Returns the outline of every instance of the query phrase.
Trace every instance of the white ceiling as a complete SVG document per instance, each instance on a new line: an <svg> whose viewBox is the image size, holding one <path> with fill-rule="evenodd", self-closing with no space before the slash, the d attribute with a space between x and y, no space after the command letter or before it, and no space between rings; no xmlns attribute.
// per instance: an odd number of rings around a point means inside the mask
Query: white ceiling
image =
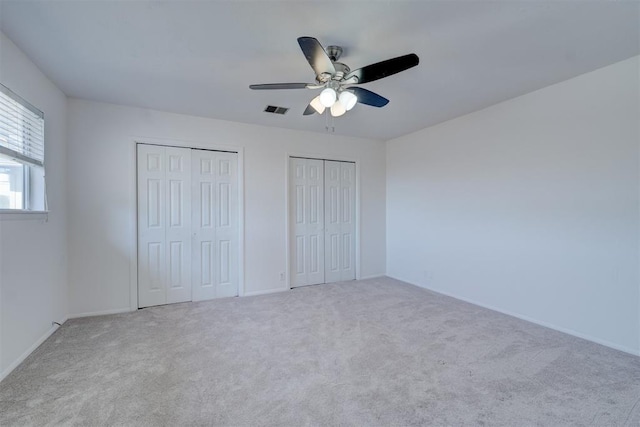
<svg viewBox="0 0 640 427"><path fill-rule="evenodd" d="M402 73L362 86L392 100L382 109L360 105L335 121L335 133L384 140L400 136L639 54L640 2L532 1L366 1L162 1L30 1L0 0L0 24L3 30L68 96L248 123L321 132L325 131L326 117L301 115L316 92L309 90L251 91L248 84L278 82L312 82L315 77L296 41L299 36L314 36L324 45L340 45L346 50L341 60L353 69L414 51L420 58L420 65ZM267 104L290 107L288 114L279 116L262 112Z"/></svg>

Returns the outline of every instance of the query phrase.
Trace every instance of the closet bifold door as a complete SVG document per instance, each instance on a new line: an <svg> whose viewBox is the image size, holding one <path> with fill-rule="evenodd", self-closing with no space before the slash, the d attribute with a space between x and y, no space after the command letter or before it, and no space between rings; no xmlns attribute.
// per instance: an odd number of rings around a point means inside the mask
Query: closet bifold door
<svg viewBox="0 0 640 427"><path fill-rule="evenodd" d="M324 189L325 207L325 277L326 283L351 280L355 280L355 164L350 162L330 161L325 161L325 185Z"/></svg>
<svg viewBox="0 0 640 427"><path fill-rule="evenodd" d="M138 184L138 289L139 307L144 307L191 300L191 218L189 205L191 198L191 156L190 149L138 144L137 149Z"/></svg>
<svg viewBox="0 0 640 427"><path fill-rule="evenodd" d="M193 261L192 265L193 299L195 301L238 295L238 221L237 154L193 149L192 154L192 215Z"/></svg>
<svg viewBox="0 0 640 427"><path fill-rule="evenodd" d="M295 158L290 158L290 191L289 195L290 205L290 212L291 286L294 287L324 283L324 262L325 258L324 251L324 162L320 160Z"/></svg>

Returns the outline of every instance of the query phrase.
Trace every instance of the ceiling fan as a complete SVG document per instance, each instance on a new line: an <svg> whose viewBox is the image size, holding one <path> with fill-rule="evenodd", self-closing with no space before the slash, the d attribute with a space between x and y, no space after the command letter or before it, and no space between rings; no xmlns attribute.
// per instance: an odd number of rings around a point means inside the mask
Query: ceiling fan
<svg viewBox="0 0 640 427"><path fill-rule="evenodd" d="M310 37L299 37L298 42L306 58L316 75L316 83L278 83L249 85L250 89L259 90L290 89L323 89L321 93L310 102L303 114L308 115L316 113L321 114L329 107L332 117L339 117L359 103L376 107L382 107L388 104L389 100L371 91L354 85L368 83L404 71L419 64L419 57L413 53L372 64L353 71L346 65L338 61L344 49L338 46L328 46L326 51L316 38Z"/></svg>

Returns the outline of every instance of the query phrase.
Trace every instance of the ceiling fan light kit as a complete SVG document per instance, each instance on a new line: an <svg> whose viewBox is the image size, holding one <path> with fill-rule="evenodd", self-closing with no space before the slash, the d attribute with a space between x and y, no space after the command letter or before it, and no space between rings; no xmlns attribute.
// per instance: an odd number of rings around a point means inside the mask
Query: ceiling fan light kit
<svg viewBox="0 0 640 427"><path fill-rule="evenodd" d="M303 53L316 75L316 83L278 83L250 85L250 89L259 90L288 89L323 89L319 96L314 97L304 111L303 115L322 114L328 109L333 117L338 117L350 110L358 103L376 107L382 107L388 104L389 100L371 91L353 85L368 83L403 71L418 65L419 59L417 55L413 53L372 64L353 71L346 65L338 61L343 52L342 48L338 46L328 46L326 51L316 38L310 37L299 37L298 42Z"/></svg>
<svg viewBox="0 0 640 427"><path fill-rule="evenodd" d="M326 108L321 102L320 100L320 96L316 96L310 103L310 106L319 114L323 114Z"/></svg>
<svg viewBox="0 0 640 427"><path fill-rule="evenodd" d="M324 89L323 90L320 95L320 101L323 106L327 108L329 108L333 106L336 101L337 96L336 91L332 88L328 87Z"/></svg>
<svg viewBox="0 0 640 427"><path fill-rule="evenodd" d="M345 108L342 104L341 102L335 102L331 107L330 111L332 116L333 117L337 117L341 116L346 113L347 110Z"/></svg>
<svg viewBox="0 0 640 427"><path fill-rule="evenodd" d="M340 94L339 99L340 103L343 105L347 112L348 111L350 110L354 107L358 100L357 96L351 92L347 90L345 90Z"/></svg>

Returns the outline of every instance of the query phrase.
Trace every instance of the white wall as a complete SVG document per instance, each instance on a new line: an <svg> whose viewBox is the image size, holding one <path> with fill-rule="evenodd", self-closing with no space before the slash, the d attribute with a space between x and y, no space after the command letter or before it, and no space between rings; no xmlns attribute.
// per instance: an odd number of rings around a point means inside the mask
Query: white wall
<svg viewBox="0 0 640 427"><path fill-rule="evenodd" d="M70 223L69 246L70 265L69 269L71 292L70 315L128 310L130 306L130 281L134 279L130 258L135 252L135 214L136 202L134 190L135 174L134 140L155 138L183 141L188 145L210 147L221 145L242 148L244 152L245 226L245 292L252 293L281 289L286 285L280 279L280 273L286 271L285 204L287 153L314 155L327 158L357 158L361 176L361 277L385 274L385 144L377 141L263 127L72 99L69 103L69 219Z"/></svg>
<svg viewBox="0 0 640 427"><path fill-rule="evenodd" d="M387 143L387 268L390 276L521 317L636 354L640 353L639 260L639 61L636 57L392 141Z"/></svg>
<svg viewBox="0 0 640 427"><path fill-rule="evenodd" d="M27 219L23 216L0 215L0 380L52 332L52 321L63 322L66 318L68 301L66 244L66 197L65 190L66 168L66 136L67 104L66 97L4 34L0 33L0 82L45 113L45 153L46 181L50 213L47 221L40 219Z"/></svg>

